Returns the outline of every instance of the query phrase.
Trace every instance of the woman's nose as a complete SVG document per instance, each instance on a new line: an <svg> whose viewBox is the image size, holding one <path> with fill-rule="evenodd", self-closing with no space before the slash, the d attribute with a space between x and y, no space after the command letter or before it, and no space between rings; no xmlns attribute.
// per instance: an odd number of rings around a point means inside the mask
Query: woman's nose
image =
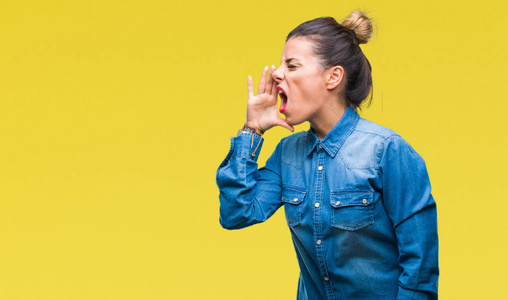
<svg viewBox="0 0 508 300"><path fill-rule="evenodd" d="M284 73L282 69L282 66L279 66L278 68L273 71L271 75L274 80L278 83L280 83L284 78Z"/></svg>

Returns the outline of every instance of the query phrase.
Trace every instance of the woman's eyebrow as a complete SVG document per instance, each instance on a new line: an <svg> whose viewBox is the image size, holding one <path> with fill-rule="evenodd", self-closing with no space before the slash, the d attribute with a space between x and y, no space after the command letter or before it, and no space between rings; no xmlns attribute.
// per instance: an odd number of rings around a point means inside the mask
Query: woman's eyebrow
<svg viewBox="0 0 508 300"><path fill-rule="evenodd" d="M296 58L289 58L285 60L285 63L288 64L292 61L294 60L298 61L298 59Z"/></svg>

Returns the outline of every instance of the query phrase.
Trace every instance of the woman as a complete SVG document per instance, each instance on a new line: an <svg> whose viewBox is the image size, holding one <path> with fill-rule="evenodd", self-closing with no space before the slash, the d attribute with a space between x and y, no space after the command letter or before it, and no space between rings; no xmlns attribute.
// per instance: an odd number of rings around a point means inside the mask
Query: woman
<svg viewBox="0 0 508 300"><path fill-rule="evenodd" d="M356 111L369 94L372 87L371 68L359 45L367 42L372 34L371 21L361 11L355 11L339 25L333 18L318 18L301 24L288 35L282 56L281 66L263 70L258 92L254 97L251 77L248 81L249 96L246 123L235 139L231 138L231 149L217 171L217 181L220 191L220 223L226 229L236 229L246 227L267 220L283 204L300 267L298 299L437 299L438 265L438 248L436 206L430 191L430 184L424 161L405 140L393 131L359 117ZM285 137L278 145L264 167L258 170L256 161L262 144L262 134L273 126L281 126L293 131L293 126L306 121L310 122L310 130ZM280 118L277 109L277 93L281 98L279 111L286 119Z"/></svg>

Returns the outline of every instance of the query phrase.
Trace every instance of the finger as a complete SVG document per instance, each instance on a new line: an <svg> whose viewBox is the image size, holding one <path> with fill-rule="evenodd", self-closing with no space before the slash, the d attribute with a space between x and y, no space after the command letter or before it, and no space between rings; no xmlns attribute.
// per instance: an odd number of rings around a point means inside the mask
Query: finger
<svg viewBox="0 0 508 300"><path fill-rule="evenodd" d="M277 84L277 81L275 80L273 80L272 88L271 93L272 96L277 97L278 93L278 89L276 88Z"/></svg>
<svg viewBox="0 0 508 300"><path fill-rule="evenodd" d="M268 66L265 66L262 73L261 80L260 80L258 89L257 94L260 94L265 92L266 78L268 71Z"/></svg>
<svg viewBox="0 0 508 300"><path fill-rule="evenodd" d="M250 75L249 74L248 81L248 98L249 100L253 98L254 98L253 85L252 79Z"/></svg>
<svg viewBox="0 0 508 300"><path fill-rule="evenodd" d="M272 94L272 90L274 89L273 82L274 84L274 81L272 77L272 74L275 69L275 67L273 64L270 68L270 70L267 81L265 89L265 93L268 94Z"/></svg>
<svg viewBox="0 0 508 300"><path fill-rule="evenodd" d="M279 126L283 127L291 131L292 132L294 132L294 127L287 123L284 119L281 118L277 120L276 125Z"/></svg>

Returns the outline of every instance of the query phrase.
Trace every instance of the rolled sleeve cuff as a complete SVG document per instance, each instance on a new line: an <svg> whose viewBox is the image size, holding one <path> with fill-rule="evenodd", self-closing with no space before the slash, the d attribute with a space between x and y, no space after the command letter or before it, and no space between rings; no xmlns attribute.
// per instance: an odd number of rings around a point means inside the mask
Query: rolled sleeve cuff
<svg viewBox="0 0 508 300"><path fill-rule="evenodd" d="M260 136L256 134L248 133L243 133L238 136L231 138L231 144L234 149L232 155L241 158L251 159L257 161L264 139Z"/></svg>

